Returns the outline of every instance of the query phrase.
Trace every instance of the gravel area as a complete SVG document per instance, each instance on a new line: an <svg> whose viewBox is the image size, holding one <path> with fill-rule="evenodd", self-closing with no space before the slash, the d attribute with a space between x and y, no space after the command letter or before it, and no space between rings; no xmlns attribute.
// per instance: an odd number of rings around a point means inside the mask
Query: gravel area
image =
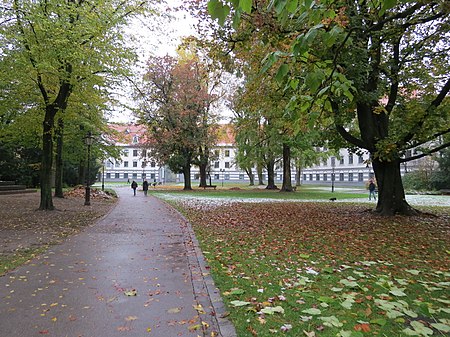
<svg viewBox="0 0 450 337"><path fill-rule="evenodd" d="M293 202L297 203L306 202L331 202L328 200L285 200L265 198L220 198L185 195L178 195L161 193L157 196L168 201L174 200L201 208L209 207L213 208L218 206L231 205L235 203L268 203ZM420 195L406 195L406 199L408 203L414 206L443 206L450 207L450 196ZM375 205L375 201L370 201L366 198L350 198L352 199L338 200L335 202L350 203L371 203Z"/></svg>

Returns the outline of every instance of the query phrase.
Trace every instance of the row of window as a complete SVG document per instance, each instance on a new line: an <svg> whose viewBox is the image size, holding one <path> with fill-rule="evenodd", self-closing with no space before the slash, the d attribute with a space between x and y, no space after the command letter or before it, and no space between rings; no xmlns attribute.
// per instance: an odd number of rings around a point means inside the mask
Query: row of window
<svg viewBox="0 0 450 337"><path fill-rule="evenodd" d="M106 179L127 179L131 178L134 179L138 179L138 173L126 173L120 174L122 173L116 173L112 174L110 173L106 173ZM139 174L140 178L141 179L145 179L150 178L148 179L152 180L156 179L156 174L154 173L149 174L143 173L144 174Z"/></svg>
<svg viewBox="0 0 450 337"><path fill-rule="evenodd" d="M354 155L352 154L351 153L348 157L348 163L349 165L353 165L354 163ZM362 156L358 156L358 164L363 164L364 162L364 157ZM331 157L331 165L332 167L336 165L336 159L335 157ZM339 165L344 165L345 163L345 158L343 157L342 156L339 160ZM327 166L327 161L326 158L323 162L323 166Z"/></svg>
<svg viewBox="0 0 450 337"><path fill-rule="evenodd" d="M303 180L305 181L309 180L310 181L316 180L314 181L328 181L329 176L331 180L336 180L336 174L331 174L323 173L322 175L320 174L303 174ZM364 173L348 173L348 181L356 181L353 179L357 178L357 181L361 182L364 181ZM345 175L344 173L339 173L338 176L338 181L344 181ZM314 178L315 175L315 180Z"/></svg>
<svg viewBox="0 0 450 337"><path fill-rule="evenodd" d="M107 161L106 166L106 167L110 168L114 167L113 166L117 168L121 167L121 163L118 161L114 162L116 163L114 165L111 161ZM148 167L155 168L156 166L156 162L152 161L153 162L150 162ZM132 167L135 168L139 167L138 166L138 161L133 161L132 163ZM126 168L129 167L129 161L124 161L122 166ZM147 165L144 166L147 167ZM142 168L142 163L141 166Z"/></svg>

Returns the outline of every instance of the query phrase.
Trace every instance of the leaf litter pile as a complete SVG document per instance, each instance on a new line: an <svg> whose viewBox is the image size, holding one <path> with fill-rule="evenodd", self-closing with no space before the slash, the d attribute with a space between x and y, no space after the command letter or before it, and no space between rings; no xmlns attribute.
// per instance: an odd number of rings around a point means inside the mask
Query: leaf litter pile
<svg viewBox="0 0 450 337"><path fill-rule="evenodd" d="M190 202L179 202L178 206L192 223L216 283L221 292L239 336L330 336L347 337L370 336L446 336L450 333L449 262L450 220L447 208L437 217L426 215L419 217L378 217L364 210L364 206L315 203L253 204L237 203L223 206L203 207Z"/></svg>

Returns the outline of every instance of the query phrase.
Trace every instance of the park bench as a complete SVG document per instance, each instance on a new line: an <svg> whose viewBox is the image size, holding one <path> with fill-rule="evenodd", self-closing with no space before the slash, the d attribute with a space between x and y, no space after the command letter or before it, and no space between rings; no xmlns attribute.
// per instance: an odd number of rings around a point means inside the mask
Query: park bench
<svg viewBox="0 0 450 337"><path fill-rule="evenodd" d="M207 185L203 186L204 189L209 188L213 188L215 190L217 186L218 185Z"/></svg>

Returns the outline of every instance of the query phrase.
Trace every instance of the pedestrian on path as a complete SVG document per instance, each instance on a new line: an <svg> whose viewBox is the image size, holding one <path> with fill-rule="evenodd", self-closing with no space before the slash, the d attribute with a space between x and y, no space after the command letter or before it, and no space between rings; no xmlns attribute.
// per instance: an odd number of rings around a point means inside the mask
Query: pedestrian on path
<svg viewBox="0 0 450 337"><path fill-rule="evenodd" d="M373 197L376 202L376 186L372 179L369 184L369 201L370 201L372 197Z"/></svg>
<svg viewBox="0 0 450 337"><path fill-rule="evenodd" d="M149 185L146 179L145 181L144 179L143 186L144 195L147 196L147 192L148 192Z"/></svg>
<svg viewBox="0 0 450 337"><path fill-rule="evenodd" d="M137 181L132 180L134 181L131 183L131 188L133 189L134 195L135 197L136 195L136 190L138 186L139 185L135 182Z"/></svg>

